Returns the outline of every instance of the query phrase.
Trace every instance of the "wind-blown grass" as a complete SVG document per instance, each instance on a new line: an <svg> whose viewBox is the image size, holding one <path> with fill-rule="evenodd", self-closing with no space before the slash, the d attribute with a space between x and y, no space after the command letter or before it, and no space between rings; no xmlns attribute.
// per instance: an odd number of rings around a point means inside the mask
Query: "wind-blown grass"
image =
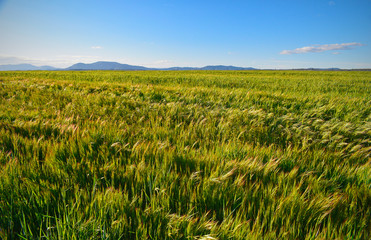
<svg viewBox="0 0 371 240"><path fill-rule="evenodd" d="M371 76L370 72L254 71L143 71L128 72L114 71L32 71L28 72L0 72L0 238L7 239L369 239L371 230Z"/></svg>

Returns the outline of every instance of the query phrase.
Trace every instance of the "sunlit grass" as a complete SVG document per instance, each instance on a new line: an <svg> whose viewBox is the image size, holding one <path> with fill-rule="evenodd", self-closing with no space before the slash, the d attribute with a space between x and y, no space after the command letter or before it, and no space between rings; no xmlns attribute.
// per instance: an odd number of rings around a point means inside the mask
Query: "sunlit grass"
<svg viewBox="0 0 371 240"><path fill-rule="evenodd" d="M0 239L19 239L369 239L371 230L371 76L370 72L254 71L89 71L85 72L51 71L0 72Z"/></svg>

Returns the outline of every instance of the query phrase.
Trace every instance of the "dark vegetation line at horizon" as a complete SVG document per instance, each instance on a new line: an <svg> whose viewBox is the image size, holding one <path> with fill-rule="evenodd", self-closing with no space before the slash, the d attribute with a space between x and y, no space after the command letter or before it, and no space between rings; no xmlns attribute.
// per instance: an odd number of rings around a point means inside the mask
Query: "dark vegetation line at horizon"
<svg viewBox="0 0 371 240"><path fill-rule="evenodd" d="M0 71L0 239L279 239L371 239L371 73L367 71L252 71Z"/></svg>

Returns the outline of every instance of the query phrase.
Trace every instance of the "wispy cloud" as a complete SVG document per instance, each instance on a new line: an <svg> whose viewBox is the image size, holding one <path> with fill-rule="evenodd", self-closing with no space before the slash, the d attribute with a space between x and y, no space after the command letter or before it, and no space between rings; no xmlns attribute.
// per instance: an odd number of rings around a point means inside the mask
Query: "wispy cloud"
<svg viewBox="0 0 371 240"><path fill-rule="evenodd" d="M102 49L102 46L93 46L90 48L95 49Z"/></svg>
<svg viewBox="0 0 371 240"><path fill-rule="evenodd" d="M284 50L280 52L280 54L287 55L293 54L312 53L322 52L326 51L335 50L348 50L358 46L363 46L363 44L355 42L351 43L333 44L318 45L315 45L298 48L297 48L293 50Z"/></svg>
<svg viewBox="0 0 371 240"><path fill-rule="evenodd" d="M172 63L172 61L168 60L157 60L159 61L155 61L154 64L165 64Z"/></svg>

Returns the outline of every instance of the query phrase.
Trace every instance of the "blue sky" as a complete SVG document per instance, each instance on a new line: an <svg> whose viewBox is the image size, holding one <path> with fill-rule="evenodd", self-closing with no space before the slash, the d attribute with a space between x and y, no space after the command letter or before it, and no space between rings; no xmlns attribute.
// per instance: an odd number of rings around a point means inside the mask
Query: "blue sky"
<svg viewBox="0 0 371 240"><path fill-rule="evenodd" d="M344 68L371 68L371 0L247 0L243 1L235 0L224 1L212 0L183 0L73 0L0 0L0 64L31 63L35 65L49 65L64 67L80 62L111 61L153 67L223 65L263 68L339 67Z"/></svg>

